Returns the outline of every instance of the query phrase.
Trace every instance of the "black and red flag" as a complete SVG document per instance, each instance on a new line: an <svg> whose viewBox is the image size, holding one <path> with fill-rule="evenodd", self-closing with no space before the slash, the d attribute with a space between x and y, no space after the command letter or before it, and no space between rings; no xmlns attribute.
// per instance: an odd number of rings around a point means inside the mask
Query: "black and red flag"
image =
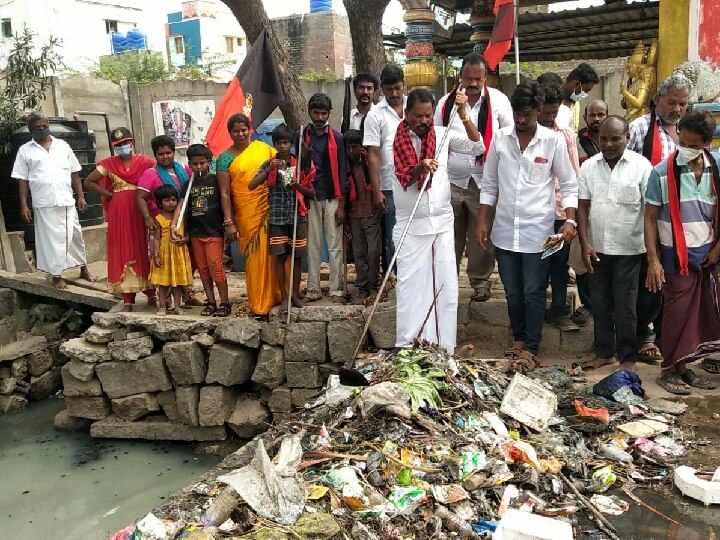
<svg viewBox="0 0 720 540"><path fill-rule="evenodd" d="M485 50L484 55L488 62L490 69L494 71L510 49L514 34L515 26L515 9L513 0L495 0L493 12L496 16L491 38Z"/></svg>
<svg viewBox="0 0 720 540"><path fill-rule="evenodd" d="M217 156L232 144L226 125L229 118L236 113L242 113L249 117L253 129L263 122L284 99L283 93L267 31L263 30L252 45L248 54L230 83L217 109L206 136L206 143L213 155Z"/></svg>

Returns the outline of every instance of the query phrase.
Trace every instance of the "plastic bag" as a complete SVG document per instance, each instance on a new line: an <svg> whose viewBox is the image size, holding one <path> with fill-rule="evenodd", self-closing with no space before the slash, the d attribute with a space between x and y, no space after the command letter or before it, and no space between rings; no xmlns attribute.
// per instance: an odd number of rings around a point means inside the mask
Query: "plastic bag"
<svg viewBox="0 0 720 540"><path fill-rule="evenodd" d="M612 470L612 466L607 466L598 470L593 473L593 483L589 489L596 493L602 493L608 489L617 481L617 477Z"/></svg>
<svg viewBox="0 0 720 540"><path fill-rule="evenodd" d="M641 397L645 397L645 392L642 386L642 381L636 373L626 370L620 370L606 377L593 386L593 393L610 400L614 400L613 394L621 388L625 386L629 386L633 394Z"/></svg>
<svg viewBox="0 0 720 540"><path fill-rule="evenodd" d="M165 526L161 520L151 512L150 512L137 523L137 527L135 533L135 539L140 540L165 540L167 535Z"/></svg>
<svg viewBox="0 0 720 540"><path fill-rule="evenodd" d="M610 424L610 416L608 410L604 407L596 409L591 408L585 405L581 402L579 400L575 400L574 403L576 411L580 416L594 418L599 420L606 424Z"/></svg>

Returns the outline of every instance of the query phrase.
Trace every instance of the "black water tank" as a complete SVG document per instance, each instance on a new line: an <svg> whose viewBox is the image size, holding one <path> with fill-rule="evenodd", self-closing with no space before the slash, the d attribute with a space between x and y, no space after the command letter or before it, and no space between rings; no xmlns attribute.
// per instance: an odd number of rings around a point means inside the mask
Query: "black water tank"
<svg viewBox="0 0 720 540"><path fill-rule="evenodd" d="M23 222L20 216L18 182L10 177L16 155L19 148L31 139L28 128L24 126L14 132L11 137L12 149L10 155L0 156L0 201L4 214L7 231L24 231L26 244L34 245L34 225ZM63 118L49 118L50 135L69 143L82 167L79 175L83 180L95 169L96 149L96 138L94 132L88 130L87 122L83 121L68 120ZM86 212L79 214L81 227L102 224L104 220L100 196L88 190L84 190L88 208Z"/></svg>

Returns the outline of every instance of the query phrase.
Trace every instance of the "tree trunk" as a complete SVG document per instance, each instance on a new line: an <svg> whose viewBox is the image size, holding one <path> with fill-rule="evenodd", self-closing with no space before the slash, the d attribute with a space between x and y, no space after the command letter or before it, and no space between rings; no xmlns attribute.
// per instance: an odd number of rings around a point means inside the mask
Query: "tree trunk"
<svg viewBox="0 0 720 540"><path fill-rule="evenodd" d="M358 73L368 73L378 76L386 63L383 40L382 27L382 20L384 12L390 0L342 0L348 14L356 71Z"/></svg>
<svg viewBox="0 0 720 540"><path fill-rule="evenodd" d="M221 0L233 13L245 33L249 43L254 43L263 29L267 30L273 52L285 99L280 108L288 125L294 129L298 129L307 119L307 105L297 76L289 64L289 58L278 39L272 27L261 0Z"/></svg>

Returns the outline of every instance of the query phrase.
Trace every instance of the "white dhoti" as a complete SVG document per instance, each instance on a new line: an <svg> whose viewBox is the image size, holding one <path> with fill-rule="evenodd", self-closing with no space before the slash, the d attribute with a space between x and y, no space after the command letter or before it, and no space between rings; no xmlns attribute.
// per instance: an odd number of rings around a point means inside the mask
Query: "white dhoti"
<svg viewBox="0 0 720 540"><path fill-rule="evenodd" d="M75 205L50 207L34 208L35 236L37 266L38 270L58 278L66 270L86 265L86 252L78 215Z"/></svg>
<svg viewBox="0 0 720 540"><path fill-rule="evenodd" d="M407 235L398 253L397 260L397 295L396 347L410 347L418 334L424 339L440 345L452 354L456 345L458 293L458 280L455 263L454 233L452 227L448 231L427 235ZM394 230L394 241L397 246L403 228L396 226ZM427 316L437 294L437 301Z"/></svg>

